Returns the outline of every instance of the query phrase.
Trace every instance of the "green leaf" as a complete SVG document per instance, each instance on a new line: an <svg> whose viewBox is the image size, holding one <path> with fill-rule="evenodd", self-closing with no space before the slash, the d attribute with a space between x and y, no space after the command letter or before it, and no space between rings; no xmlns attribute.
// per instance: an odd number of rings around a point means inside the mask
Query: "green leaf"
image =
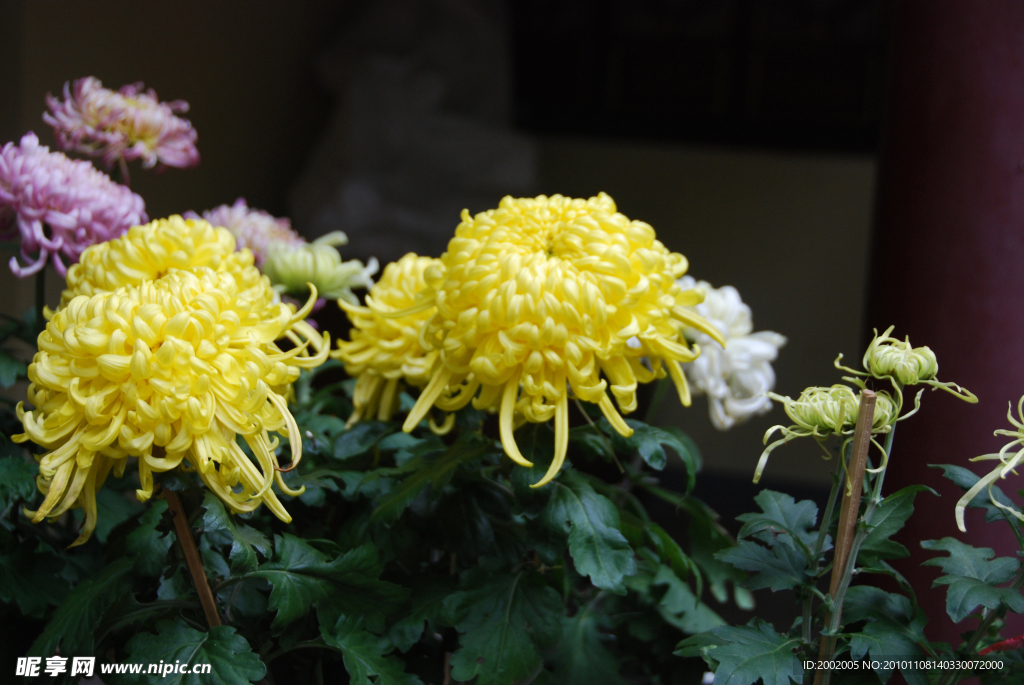
<svg viewBox="0 0 1024 685"><path fill-rule="evenodd" d="M749 537L762 532L757 538L773 546L776 535L785 534L801 542L805 548L810 547L816 542L817 533L814 529L818 512L817 505L811 500L796 501L790 495L766 489L755 496L755 501L763 511L759 513L749 513L738 516L736 519L744 523L738 534L739 538Z"/></svg>
<svg viewBox="0 0 1024 685"><path fill-rule="evenodd" d="M628 439L618 434L606 419L601 419L598 425L608 434L617 452L627 454L639 454L650 467L661 471L667 463L667 457L664 447L669 447L679 456L686 466L688 480L687 493L692 491L697 473L701 468L699 452L690 438L677 429L665 429L654 427L633 419L625 419L626 423L635 431Z"/></svg>
<svg viewBox="0 0 1024 685"><path fill-rule="evenodd" d="M97 493L96 497L98 513L98 519L94 534L100 542L105 543L109 534L115 527L139 514L146 507L134 497L129 498L122 492L118 492L108 488L102 488Z"/></svg>
<svg viewBox="0 0 1024 685"><path fill-rule="evenodd" d="M172 532L168 532L162 535L157 532L157 528L167 507L166 501L162 499L152 501L139 518L139 525L127 536L126 545L126 551L135 557L135 568L142 575L152 577L159 576L168 562L168 553L176 538Z"/></svg>
<svg viewBox="0 0 1024 685"><path fill-rule="evenodd" d="M989 523L1000 520L1005 520L1016 526L1018 521L1012 515L996 506L992 502L988 493L998 502L1008 507L1016 508L1014 504L1004 492L995 484L990 488L980 492L968 503L967 508L979 508L985 510L985 521ZM946 464L942 465L929 465L930 467L943 469L945 477L965 491L974 486L980 478L977 474L961 466Z"/></svg>
<svg viewBox="0 0 1024 685"><path fill-rule="evenodd" d="M739 569L751 572L755 574L742 582L743 587L752 590L767 588L777 591L810 584L810 578L806 571L808 564L807 556L797 548L781 543L769 549L751 540L741 540L737 547L727 549L714 555L718 559L728 563Z"/></svg>
<svg viewBox="0 0 1024 685"><path fill-rule="evenodd" d="M336 460L345 460L366 453L385 435L395 432L396 424L374 421L363 421L356 424L340 435L335 441L333 455Z"/></svg>
<svg viewBox="0 0 1024 685"><path fill-rule="evenodd" d="M554 665L553 681L562 685L625 685L626 681L619 673L620 666L617 659L607 645L615 641L614 635L601 633L602 622L607 620L606 616L594 611L590 604L579 610L574 617L562 616L562 637L550 658Z"/></svg>
<svg viewBox="0 0 1024 685"><path fill-rule="evenodd" d="M333 559L297 537L287 534L275 537L275 560L261 565L258 571L249 576L267 580L272 587L268 608L277 612L271 627L277 633L308 612L313 605L319 605L323 602L345 613L365 616L368 628L374 630L382 630L385 615L397 607L405 598L407 591L396 585L378 579L382 569L376 546L366 545L353 549Z"/></svg>
<svg viewBox="0 0 1024 685"><path fill-rule="evenodd" d="M665 621L688 634L695 634L725 625L725 621L707 605L701 602L686 583L681 580L668 566L660 565L652 583L655 586L666 586L667 590L658 603L657 610Z"/></svg>
<svg viewBox="0 0 1024 685"><path fill-rule="evenodd" d="M257 552L267 559L272 553L271 541L261 532L237 520L227 512L219 498L211 492L207 492L204 497L203 529L208 533L223 531L231 536L232 542L229 557L232 570L237 573L247 573L256 569L258 562Z"/></svg>
<svg viewBox="0 0 1024 685"><path fill-rule="evenodd" d="M159 621L156 625L157 635L146 632L135 635L126 645L127 656L124 662L156 664L209 664L211 669L209 674L179 673L168 674L159 680L162 685L237 685L258 681L266 676L266 668L244 637L238 635L232 626L214 626L207 633L194 629L180 618L172 621ZM114 684L151 683L155 677L142 674L130 674L117 677Z"/></svg>
<svg viewBox="0 0 1024 685"><path fill-rule="evenodd" d="M1010 610L1017 613L1024 612L1024 599L1018 590L1011 588L1000 588L994 586L1010 581L1020 566L1016 559L1008 557L993 558L995 553L991 548L976 548L949 537L938 540L921 541L921 545L924 549L949 552L949 556L929 559L922 565L939 566L945 574L934 581L933 586L948 585L946 607L947 613L954 622L958 622L970 615L979 605L994 610L1004 605Z"/></svg>
<svg viewBox="0 0 1024 685"><path fill-rule="evenodd" d="M6 554L0 554L0 600L6 603L16 602L22 614L36 618L42 618L48 604L58 605L68 592L68 582L60 575L65 563L57 557L49 546L40 541L36 546L27 541L18 545Z"/></svg>
<svg viewBox="0 0 1024 685"><path fill-rule="evenodd" d="M625 593L624 578L637 572L633 550L619 529L619 513L615 505L607 498L596 493L587 481L573 470L566 470L559 479L552 482L553 490L551 498L542 514L545 524L552 529L568 534L569 550L578 573L589 576L594 586L620 594Z"/></svg>
<svg viewBox="0 0 1024 685"><path fill-rule="evenodd" d="M18 455L0 458L0 511L4 510L13 503L19 501L30 502L36 491L35 477L38 473L38 464L27 460Z"/></svg>
<svg viewBox="0 0 1024 685"><path fill-rule="evenodd" d="M719 664L715 677L715 685L751 685L761 679L765 685L788 685L792 682L798 684L803 681L803 666L793 650L799 646L799 640L788 638L776 632L771 625L759 619L754 619L747 626L715 628L712 632L719 645L710 650L710 654Z"/></svg>
<svg viewBox="0 0 1024 685"><path fill-rule="evenodd" d="M403 660L385 654L395 649L388 638L375 635L363 629L359 618L342 616L333 627L321 626L321 633L326 644L343 653L343 660L350 677L350 685L423 685L417 676L405 673ZM378 676L372 681L372 676Z"/></svg>
<svg viewBox="0 0 1024 685"><path fill-rule="evenodd" d="M583 451L585 455L598 457L606 461L612 461L614 456L614 449L608 436L595 426L588 424L572 428L569 433L570 444Z"/></svg>
<svg viewBox="0 0 1024 685"><path fill-rule="evenodd" d="M76 586L58 608L44 630L29 650L29 655L47 657L54 655L59 645L62 655L92 655L94 648L93 640L95 631L107 609L130 589L130 573L134 565L134 559L129 557L119 559Z"/></svg>
<svg viewBox="0 0 1024 685"><path fill-rule="evenodd" d="M457 468L464 462L481 456L487 451L489 444L473 437L473 434L463 434L456 442L451 445L445 453L435 458L422 457L416 462L417 470L407 477L382 500L371 516L372 522L394 523L427 484L436 492L449 482Z"/></svg>
<svg viewBox="0 0 1024 685"><path fill-rule="evenodd" d="M17 381L19 377L25 377L27 373L27 365L23 362L19 361L4 350L0 350L0 388L7 389L14 385Z"/></svg>
<svg viewBox="0 0 1024 685"><path fill-rule="evenodd" d="M937 495L932 489L922 485L906 487L886 497L876 509L872 518L870 529L863 542L857 557L857 566L878 566L882 559L909 557L909 552L904 546L889 539L902 528L914 509L913 505L916 494L921 491L927 491Z"/></svg>
<svg viewBox="0 0 1024 685"><path fill-rule="evenodd" d="M686 580L692 573L696 583L696 591L698 595L703 591L702 578L699 569L693 560L685 553L677 542L660 526L652 522L646 522L643 527L654 550L662 561L669 565L676 575Z"/></svg>
<svg viewBox="0 0 1024 685"><path fill-rule="evenodd" d="M465 573L462 585L464 589L450 596L444 603L451 622L460 633L460 649L451 657L452 679L466 682L477 676L476 685L504 685L524 681L538 672L543 663L542 655L558 637L563 610L561 599L557 592L546 585L539 574L528 572L488 574L484 569L477 567Z"/></svg>
<svg viewBox="0 0 1024 685"><path fill-rule="evenodd" d="M860 660L869 652L872 660L879 662L875 672L883 682L887 682L893 673L890 667L895 660L925 656L920 644L927 641L923 631L927 619L921 611L915 608L909 599L901 595L888 593L878 588L866 585L849 587L843 606L843 621L848 625L864 621L868 622L860 632L853 633L850 638L851 659ZM923 674L915 670L900 670L911 684L928 682Z"/></svg>

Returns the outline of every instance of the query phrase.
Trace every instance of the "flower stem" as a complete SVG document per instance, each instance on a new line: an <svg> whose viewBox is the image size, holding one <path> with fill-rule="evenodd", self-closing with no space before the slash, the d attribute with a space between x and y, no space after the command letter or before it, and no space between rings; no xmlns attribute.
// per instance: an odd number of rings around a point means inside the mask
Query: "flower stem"
<svg viewBox="0 0 1024 685"><path fill-rule="evenodd" d="M813 549L814 561L814 573L816 577L820 566L820 559L836 502L843 482L846 470L846 455L841 452L839 462L836 468L836 474L828 500L820 522L820 529ZM804 598L803 615L803 635L806 642L810 643L812 639L812 633L813 603L814 593L808 592Z"/></svg>
<svg viewBox="0 0 1024 685"><path fill-rule="evenodd" d="M876 395L868 390L863 390L861 396L848 470L851 489L844 494L837 531L830 592L832 603L828 613L828 636L822 635L818 659L831 660L836 646L835 634L840 624L843 598L855 568L856 556L866 531L866 525L855 533L861 498L861 492L867 461L867 453L871 443L871 434ZM829 685L830 671L818 671L815 675L815 684ZM870 517L873 513L875 501L872 497L865 512L864 521L870 524Z"/></svg>
<svg viewBox="0 0 1024 685"><path fill-rule="evenodd" d="M177 493L164 487L163 495L172 514L177 536L182 548L200 600L209 628L222 625L221 621L202 561L192 535L187 516Z"/></svg>
<svg viewBox="0 0 1024 685"><path fill-rule="evenodd" d="M46 269L42 268L36 275L35 284L35 326L37 335L45 330L46 322L43 313L45 306L45 287Z"/></svg>

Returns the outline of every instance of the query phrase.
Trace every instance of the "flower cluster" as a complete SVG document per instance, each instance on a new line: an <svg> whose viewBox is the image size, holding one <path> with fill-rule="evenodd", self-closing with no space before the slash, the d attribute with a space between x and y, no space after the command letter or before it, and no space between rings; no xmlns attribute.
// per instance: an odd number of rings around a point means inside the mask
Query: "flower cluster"
<svg viewBox="0 0 1024 685"><path fill-rule="evenodd" d="M76 545L86 541L96 524L96 491L111 471L121 477L131 457L138 461L141 501L153 495L153 474L178 468L197 471L203 482L235 512L251 511L265 502L280 519L291 520L271 486L276 483L285 494L299 494L284 484L275 452L279 442L270 432L289 437L293 466L301 459L301 438L285 398L301 369L319 366L329 354L329 341L304 322L316 293L300 312L281 302L267 280L253 266L249 251L235 252L231 235L204 222L174 217L133 228L124 238L93 247L70 279L67 299L39 337L39 350L28 370L31 410L17 409L26 433L14 437L18 441L32 440L50 451L40 458L39 487L47 496L32 518L37 522L80 505L85 511L85 525ZM258 468L235 442L240 435L256 457ZM274 342L286 337L293 345L285 351Z"/></svg>
<svg viewBox="0 0 1024 685"><path fill-rule="evenodd" d="M16 276L23 277L39 272L50 258L60 275L66 274L65 259L73 264L88 246L120 236L131 226L144 222L147 218L142 198L112 180L87 162L72 160L39 144L37 137L30 133L22 138L18 146L8 142L0 152L0 228L11 230L15 224L21 236L21 256L28 266L21 266L13 256L9 266Z"/></svg>
<svg viewBox="0 0 1024 685"><path fill-rule="evenodd" d="M150 168L158 164L180 168L192 167L199 163L199 154L195 144L197 135L190 122L175 115L189 111L189 104L183 101L160 102L153 88L145 91L142 83L126 85L116 92L103 87L101 81L93 77L86 77L64 86L62 101L49 94L46 101L50 111L43 115L44 122L52 126L60 148L100 158L109 169L120 160L129 161L140 158L144 167Z"/></svg>
<svg viewBox="0 0 1024 685"><path fill-rule="evenodd" d="M551 466L535 487L548 483L561 468L568 446L568 406L571 398L597 404L614 429L626 437L632 433L608 395L609 390L623 413L635 410L637 384L670 374L683 404L690 404L689 388L680 363L693 361L700 351L689 346L681 330L691 326L724 344L717 330L690 307L703 301L701 291L681 288L675 281L687 271L687 259L664 248L649 225L621 215L610 197L603 194L586 200L558 196L502 200L498 208L472 216L466 210L446 253L423 271L426 286L412 306L397 311L374 301L368 306L383 317L398 319L430 312L419 335L423 348L437 351L427 384L403 425L408 432L435 407L452 413L472 401L475 407L498 412L501 442L507 455L522 466L533 466L520 452L512 435L516 423L555 421L555 448Z"/></svg>
<svg viewBox="0 0 1024 685"><path fill-rule="evenodd" d="M711 422L719 430L727 430L753 416L768 412L772 405L768 394L775 386L775 375L771 364L777 357L778 351L786 342L786 337L771 331L754 332L750 307L743 302L737 290L731 286L715 288L705 281L695 281L691 276L683 276L677 283L684 289L698 288L705 291L704 302L695 306L695 310L719 330L728 344L724 347L707 334L689 327L684 332L688 340L700 346L701 356L683 366L687 376L693 386L695 394L707 394Z"/></svg>
<svg viewBox="0 0 1024 685"><path fill-rule="evenodd" d="M427 269L438 265L437 260L410 253L386 267L380 279L372 288L366 298L368 306L358 306L345 301L338 302L353 324L350 341L339 340L339 348L331 355L344 361L346 373L358 379L353 396L354 410L349 419L349 426L363 418L376 418L383 421L390 420L398 406L400 382L422 388L427 384L438 354L437 350L425 348L420 341L420 331L433 314L432 310L423 310L395 317L389 316L391 312L406 310L416 304L419 296L427 287L424 276Z"/></svg>

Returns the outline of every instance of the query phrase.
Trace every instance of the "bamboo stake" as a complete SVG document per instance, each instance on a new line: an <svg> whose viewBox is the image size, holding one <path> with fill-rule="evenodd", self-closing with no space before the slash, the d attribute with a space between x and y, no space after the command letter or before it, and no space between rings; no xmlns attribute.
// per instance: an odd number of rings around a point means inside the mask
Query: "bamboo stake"
<svg viewBox="0 0 1024 685"><path fill-rule="evenodd" d="M830 586L829 596L834 599L849 561L850 552L854 540L862 495L862 487L867 464L867 457L870 445L874 411L877 396L873 391L865 389L861 393L858 415L847 473L852 487L848 491L844 489L844 496L841 506ZM819 659L823 659L827 655L829 638L823 635L820 642ZM825 672L819 669L815 675L814 684L819 685ZM826 625L830 619L830 615L826 615Z"/></svg>
<svg viewBox="0 0 1024 685"><path fill-rule="evenodd" d="M207 576L189 526L188 520L180 499L176 492L163 488L163 496L167 502L172 515L178 539L181 545L203 609L210 628L222 625L213 594L209 585Z"/></svg>

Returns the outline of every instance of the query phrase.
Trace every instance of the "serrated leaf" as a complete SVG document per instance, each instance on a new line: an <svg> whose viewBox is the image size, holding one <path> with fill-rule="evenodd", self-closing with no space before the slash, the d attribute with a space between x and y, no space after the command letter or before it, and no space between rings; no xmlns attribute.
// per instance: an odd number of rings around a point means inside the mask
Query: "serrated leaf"
<svg viewBox="0 0 1024 685"><path fill-rule="evenodd" d="M751 685L761 679L765 685L786 685L803 682L803 665L793 650L799 646L799 640L791 639L779 634L768 623L755 618L748 626L717 628L711 631L719 645L710 650L710 655L719 663L715 675L715 685Z"/></svg>
<svg viewBox="0 0 1024 685"><path fill-rule="evenodd" d="M653 586L666 586L666 591L657 604L658 612L666 622L689 634L695 634L725 625L725 621L709 607L700 601L687 584L682 580L667 566L661 564L652 582Z"/></svg>
<svg viewBox="0 0 1024 685"><path fill-rule="evenodd" d="M579 610L574 617L562 616L561 638L550 658L554 665L553 680L560 685L625 685L626 681L619 673L620 666L618 660L607 645L615 640L614 635L602 633L600 623L608 617L594 611L588 606Z"/></svg>
<svg viewBox="0 0 1024 685"><path fill-rule="evenodd" d="M266 579L272 586L269 609L277 612L271 627L277 632L308 612L312 606L326 603L346 613L365 616L369 630L383 629L384 616L398 606L406 598L407 590L379 578L382 568L376 547L364 545L332 558L295 536L284 534L275 538L275 556L273 561L263 564L250 577Z"/></svg>
<svg viewBox="0 0 1024 685"><path fill-rule="evenodd" d="M365 453L371 449L381 438L395 431L397 427L395 424L376 421L363 421L356 424L338 436L335 441L333 455L335 459L343 461Z"/></svg>
<svg viewBox="0 0 1024 685"><path fill-rule="evenodd" d="M106 610L130 589L130 575L135 559L128 557L119 559L76 586L57 609L41 635L35 641L29 651L29 655L47 657L52 656L60 645L61 654L80 655L92 655L94 647L93 640L94 632L101 621Z"/></svg>
<svg viewBox="0 0 1024 685"><path fill-rule="evenodd" d="M371 517L372 522L391 523L397 521L408 506L424 488L430 485L434 491L440 490L452 477L461 463L480 457L487 452L489 444L473 437L473 434L464 434L466 438L461 438L451 445L446 452L435 458L423 457L415 461L416 469L386 496L375 509Z"/></svg>
<svg viewBox="0 0 1024 685"><path fill-rule="evenodd" d="M853 633L850 638L851 659L860 661L867 653L878 665L875 671L882 682L888 682L892 673L891 665L897 660L924 656L924 651L919 644L926 641L923 629L927 620L923 613L916 609L908 598L901 595L889 593L871 586L862 585L849 588L843 606L843 621L848 625L863 621L868 621L861 631ZM910 669L900 670L908 682L914 685L926 683L927 679L918 671Z"/></svg>
<svg viewBox="0 0 1024 685"><path fill-rule="evenodd" d="M1013 525L1019 525L1016 519L1007 512L994 505L990 498L990 494L996 501L1005 506L1015 508L1014 504L1004 492L995 484L988 489L981 491L967 504L967 508L979 508L985 510L985 521L989 523L1000 520L1007 520ZM945 477L965 491L974 486L981 477L964 467L948 464L942 465L929 465L930 467L943 469Z"/></svg>
<svg viewBox="0 0 1024 685"><path fill-rule="evenodd" d="M0 388L7 389L14 385L17 381L19 377L25 377L27 372L27 364L18 360L4 350L0 350Z"/></svg>
<svg viewBox="0 0 1024 685"><path fill-rule="evenodd" d="M924 549L949 552L949 556L929 559L922 565L939 566L945 574L934 581L933 586L948 585L946 607L947 613L954 622L958 622L970 615L979 605L994 610L1004 604L1008 609L1017 613L1024 612L1024 598L1017 589L994 587L1012 579L1019 567L1019 561L1009 557L993 558L995 554L991 548L976 548L949 537L938 540L921 541L921 545Z"/></svg>
<svg viewBox="0 0 1024 685"><path fill-rule="evenodd" d="M59 605L68 592L68 582L60 575L65 563L55 555L49 546L40 541L35 546L27 542L18 545L5 554L0 554L0 600L6 603L16 602L21 614L35 618L42 618L49 604Z"/></svg>
<svg viewBox="0 0 1024 685"><path fill-rule="evenodd" d="M890 621L875 621L867 623L861 632L852 634L850 641L850 658L859 662L867 653L877 665L874 671L883 683L888 682L892 674L891 665L900 663L899 659L914 659L924 657L925 653L914 640L908 637L902 628ZM928 681L926 676L915 669L899 669L910 685L925 685Z"/></svg>
<svg viewBox="0 0 1024 685"><path fill-rule="evenodd" d="M30 502L36 491L35 477L38 473L38 464L26 460L19 455L0 458L0 511L4 510L13 503L17 501ZM4 436L1 440L8 440Z"/></svg>
<svg viewBox="0 0 1024 685"><path fill-rule="evenodd" d="M906 558L910 552L902 545L889 538L903 528L906 521L914 511L914 498L918 492L927 491L936 494L932 489L921 485L917 485L904 488L886 497L876 509L872 518L871 526L862 544L857 557L857 566L878 566L881 559Z"/></svg>
<svg viewBox="0 0 1024 685"><path fill-rule="evenodd" d="M258 562L257 552L267 559L271 555L272 549L270 540L261 532L232 517L225 509L220 499L211 492L206 492L202 506L205 510L202 518L204 531L208 533L222 531L229 535L232 541L229 556L232 571L239 573L247 573L256 569Z"/></svg>
<svg viewBox="0 0 1024 685"><path fill-rule="evenodd" d="M168 551L177 538L171 531L161 535L157 531L157 527L167 507L166 501L162 499L153 501L140 516L138 526L128 534L126 541L126 551L135 557L135 568L142 575L152 577L160 575L167 562Z"/></svg>
<svg viewBox="0 0 1024 685"><path fill-rule="evenodd" d="M441 616L444 602L455 590L454 576L415 576L410 579L411 607L392 624L388 632L388 636L399 650L404 653L420 640L427 625Z"/></svg>
<svg viewBox="0 0 1024 685"><path fill-rule="evenodd" d="M451 657L452 679L459 681L468 681L476 677L476 685L504 685L523 681L537 672L543 663L542 655L558 637L563 610L560 596L537 574L528 572L488 574L484 569L478 567L468 571L463 580L462 589L445 600L445 608L454 626L460 633L460 649Z"/></svg>
<svg viewBox="0 0 1024 685"><path fill-rule="evenodd" d="M769 534L758 538L771 545L778 534L783 533L799 541L809 548L816 543L817 533L814 529L816 524L818 509L816 504L810 500L795 501L793 497L787 494L765 489L760 492L754 499L763 512L758 513L749 513L738 516L736 519L744 523L738 534L739 538L749 537L757 533L765 532Z"/></svg>
<svg viewBox="0 0 1024 685"><path fill-rule="evenodd" d="M625 592L624 578L637 572L633 550L619 529L619 513L615 505L607 498L596 493L588 482L574 471L566 470L558 480L552 482L552 496L541 515L546 525L552 529L568 534L569 550L578 573L589 576L594 586L620 594Z"/></svg>
<svg viewBox="0 0 1024 685"><path fill-rule="evenodd" d="M360 618L342 616L333 627L321 625L321 633L325 642L330 646L342 652L344 664L350 676L350 685L422 685L422 681L416 676L405 672L402 660L386 654L395 649L388 638L379 636L362 629Z"/></svg>
<svg viewBox="0 0 1024 685"><path fill-rule="evenodd" d="M752 590L770 588L773 592L811 583L806 570L809 561L803 552L789 545L779 544L772 548L765 547L751 540L741 540L736 547L717 553L715 557L740 569L754 574L742 582L743 587Z"/></svg>
<svg viewBox="0 0 1024 685"><path fill-rule="evenodd" d="M175 673L164 676L159 682L168 685L236 685L258 681L266 676L266 668L244 637L238 635L232 626L214 626L206 633L190 627L181 618L171 621L158 621L155 627L158 634L145 632L135 635L126 645L127 655L125 661L131 663L210 664L211 670L209 674ZM114 685L153 682L153 677L143 674L121 674L113 680Z"/></svg>

